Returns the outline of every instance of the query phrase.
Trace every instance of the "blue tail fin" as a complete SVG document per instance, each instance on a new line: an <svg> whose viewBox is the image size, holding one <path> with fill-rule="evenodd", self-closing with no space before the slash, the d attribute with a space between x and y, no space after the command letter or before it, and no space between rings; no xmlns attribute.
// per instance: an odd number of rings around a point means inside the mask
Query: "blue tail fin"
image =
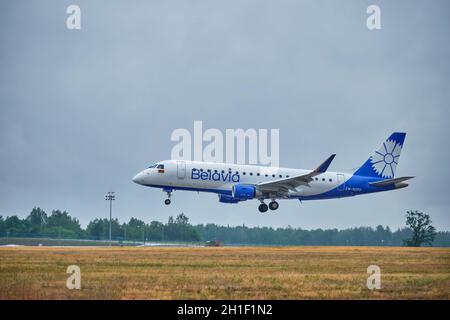
<svg viewBox="0 0 450 320"><path fill-rule="evenodd" d="M356 175L380 178L383 179L389 179L394 177L397 164L398 164L402 147L405 139L406 133L398 132L394 132L381 146L354 174Z"/></svg>

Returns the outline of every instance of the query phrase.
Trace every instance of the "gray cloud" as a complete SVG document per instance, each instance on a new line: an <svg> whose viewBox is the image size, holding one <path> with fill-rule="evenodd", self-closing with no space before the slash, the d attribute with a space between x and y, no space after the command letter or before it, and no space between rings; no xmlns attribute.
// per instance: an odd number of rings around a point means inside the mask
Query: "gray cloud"
<svg viewBox="0 0 450 320"><path fill-rule="evenodd" d="M447 126L450 78L447 1L424 3L417 1L379 2L382 12L382 30L369 32L365 25L367 1L264 1L202 1L186 2L180 1L77 1L82 11L82 30L69 32L65 26L67 1L3 1L0 5L0 162L0 213L26 215L33 206L66 209L85 224L92 218L108 214L103 194L110 189L117 191L115 213L123 221L133 216L146 220L164 220L183 211L196 223L207 223L337 228L382 224L396 228L404 225L404 212L412 207L430 213L438 229L450 229L447 183L449 179L447 138L450 132ZM192 129L194 120L203 120L205 128L280 128L280 165L288 167L312 168L334 151L338 155L331 170L345 170L359 166L392 131L408 132L397 175L417 175L408 188L393 192L347 199L312 202L283 201L277 214L259 215L255 201L234 205L219 204L215 195L176 192L171 208L163 206L163 192L134 185L130 177L150 163L170 157L170 133L178 127Z"/></svg>

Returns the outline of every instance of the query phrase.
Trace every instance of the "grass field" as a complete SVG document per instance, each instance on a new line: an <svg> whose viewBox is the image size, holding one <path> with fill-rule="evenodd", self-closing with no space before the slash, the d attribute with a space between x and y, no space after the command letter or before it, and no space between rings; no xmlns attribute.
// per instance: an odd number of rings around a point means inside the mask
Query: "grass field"
<svg viewBox="0 0 450 320"><path fill-rule="evenodd" d="M208 248L88 248L4 247L0 250L0 299L316 299L450 299L450 249L430 248L348 247L230 247ZM78 265L81 269L81 290L67 290L66 285L67 276L66 271L68 265ZM378 265L381 269L381 289L370 291L366 286L368 265Z"/></svg>

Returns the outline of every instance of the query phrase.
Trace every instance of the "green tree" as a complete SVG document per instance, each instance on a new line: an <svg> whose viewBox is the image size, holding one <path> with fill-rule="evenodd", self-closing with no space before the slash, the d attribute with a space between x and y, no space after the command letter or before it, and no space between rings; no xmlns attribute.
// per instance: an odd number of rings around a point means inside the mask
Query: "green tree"
<svg viewBox="0 0 450 320"><path fill-rule="evenodd" d="M43 210L38 207L34 207L27 218L25 219L28 221L29 227L29 232L34 233L42 233L46 226L47 222L47 215L44 210Z"/></svg>
<svg viewBox="0 0 450 320"><path fill-rule="evenodd" d="M105 219L95 219L92 221L90 221L86 228L86 234L91 237L97 239L109 239L109 219L103 218ZM124 237L124 231L123 226L121 226L117 218L111 220L111 237L113 240Z"/></svg>
<svg viewBox="0 0 450 320"><path fill-rule="evenodd" d="M147 238L149 240L163 240L164 224L160 222L156 221L152 221L146 228Z"/></svg>
<svg viewBox="0 0 450 320"><path fill-rule="evenodd" d="M93 238L98 239L106 239L108 236L109 231L109 227L108 220L106 219L99 219L97 218L92 221L90 221L86 228L86 231L87 235Z"/></svg>
<svg viewBox="0 0 450 320"><path fill-rule="evenodd" d="M137 240L139 241L144 240L145 234L146 225L145 222L139 219L132 217L129 221L128 223L123 226L126 230L126 239L129 240Z"/></svg>
<svg viewBox="0 0 450 320"><path fill-rule="evenodd" d="M64 211L57 210L53 210L51 215L47 218L47 226L46 233L47 233L53 236L57 236L72 237L76 236L78 237L82 235L83 231L79 222L78 219L71 217L68 212Z"/></svg>
<svg viewBox="0 0 450 320"><path fill-rule="evenodd" d="M0 234L2 234L6 232L6 226L5 221L3 217L3 216L0 215Z"/></svg>
<svg viewBox="0 0 450 320"><path fill-rule="evenodd" d="M403 241L408 246L419 247L423 243L431 245L436 235L436 229L430 224L432 223L431 219L429 215L422 212L409 210L411 211L407 211L406 218L406 223L408 227L412 230L412 237L409 239Z"/></svg>
<svg viewBox="0 0 450 320"><path fill-rule="evenodd" d="M189 218L185 215L183 214L185 213L183 213L179 214L176 218L175 223L177 224L184 225L188 225L189 223Z"/></svg>
<svg viewBox="0 0 450 320"><path fill-rule="evenodd" d="M21 219L16 216L10 216L5 219L5 221L6 231L10 233L26 233L28 229L28 224L26 220Z"/></svg>
<svg viewBox="0 0 450 320"><path fill-rule="evenodd" d="M169 217L167 225L164 229L164 233L165 239L169 240L190 241L196 241L200 240L200 236L197 230L189 222L189 218L181 212L174 220L172 216Z"/></svg>

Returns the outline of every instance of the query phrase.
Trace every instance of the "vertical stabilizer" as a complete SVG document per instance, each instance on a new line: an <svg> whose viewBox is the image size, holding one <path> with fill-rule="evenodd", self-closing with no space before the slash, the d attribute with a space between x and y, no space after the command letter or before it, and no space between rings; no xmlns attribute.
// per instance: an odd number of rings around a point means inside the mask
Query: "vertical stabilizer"
<svg viewBox="0 0 450 320"><path fill-rule="evenodd" d="M397 164L398 164L406 133L399 132L395 132L381 145L379 149L372 154L369 159L353 174L363 176L374 177L384 179L390 179L394 177Z"/></svg>

